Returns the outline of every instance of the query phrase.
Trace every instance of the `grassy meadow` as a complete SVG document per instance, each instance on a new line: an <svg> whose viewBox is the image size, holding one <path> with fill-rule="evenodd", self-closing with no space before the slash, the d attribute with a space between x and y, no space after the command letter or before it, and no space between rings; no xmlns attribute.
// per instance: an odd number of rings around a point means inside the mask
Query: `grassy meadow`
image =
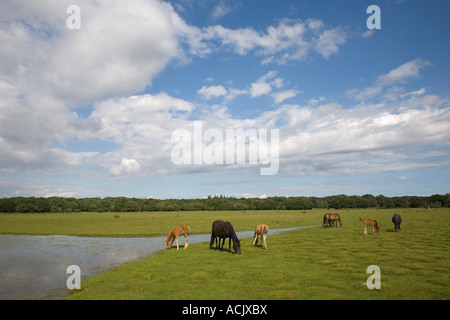
<svg viewBox="0 0 450 320"><path fill-rule="evenodd" d="M397 209L331 210L340 214L343 221L343 228L321 228L323 214L329 210L293 211L197 212L120 213L118 219L111 213L37 214L0 214L0 233L27 234L58 234L108 236L165 236L171 228L184 224L190 225L192 234L210 233L212 220L221 219L232 221L236 231L251 230L257 223L267 223L271 229L285 227L319 225L315 227L273 235L269 234L267 240L268 250L252 246L252 238L241 239L241 255L211 250L208 242L190 244L187 250L162 250L152 257L128 263L82 281L81 290L74 290L66 299L233 299L241 300L252 299L450 299L450 261L449 228L446 222L450 216L450 208L434 209ZM381 271L381 289L370 290L364 285L370 275L365 272L369 265L378 265ZM368 217L378 220L381 229L378 235L364 235L360 217ZM395 213L399 213L403 219L400 233L394 233L391 217Z"/></svg>
<svg viewBox="0 0 450 320"><path fill-rule="evenodd" d="M272 228L278 228L317 224L321 223L320 213L313 211L290 211L274 210L272 211L231 211L155 212L133 212L113 213L109 212L93 213L89 212L71 213L36 213L24 214L16 213L0 214L0 234L19 234L50 235L54 234L78 236L107 237L143 237L166 236L172 228L183 225L190 225L192 234L201 234L210 233L212 222L218 219L231 221L236 231L252 230L261 221L265 221Z"/></svg>

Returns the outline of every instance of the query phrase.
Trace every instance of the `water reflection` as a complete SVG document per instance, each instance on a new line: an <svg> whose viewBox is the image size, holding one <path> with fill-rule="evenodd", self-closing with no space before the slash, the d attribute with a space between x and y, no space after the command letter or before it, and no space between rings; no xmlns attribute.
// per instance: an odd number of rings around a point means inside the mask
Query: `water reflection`
<svg viewBox="0 0 450 320"><path fill-rule="evenodd" d="M67 267L71 265L78 265L81 270L81 280L127 262L148 257L166 247L165 237L139 238L105 238L62 236L58 235L46 236L11 235L0 235L0 299L56 299L67 295L66 280L71 275L66 273ZM189 236L189 244L210 241L210 234ZM239 238L253 237L253 231L237 232ZM294 230L298 228L287 228L283 229L269 230L272 235L282 231ZM184 246L184 237L181 237L179 243Z"/></svg>

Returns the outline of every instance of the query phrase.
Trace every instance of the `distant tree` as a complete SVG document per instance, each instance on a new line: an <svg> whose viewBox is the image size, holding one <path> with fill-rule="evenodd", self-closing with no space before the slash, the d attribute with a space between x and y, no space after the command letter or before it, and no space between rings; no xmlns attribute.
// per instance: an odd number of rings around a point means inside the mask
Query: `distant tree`
<svg viewBox="0 0 450 320"><path fill-rule="evenodd" d="M4 199L0 199L0 212L9 213L17 212L16 211L16 202L14 198L2 198Z"/></svg>
<svg viewBox="0 0 450 320"><path fill-rule="evenodd" d="M127 200L129 201L126 201L122 209L122 211L127 212L137 212L141 210L140 206L137 201L131 200Z"/></svg>

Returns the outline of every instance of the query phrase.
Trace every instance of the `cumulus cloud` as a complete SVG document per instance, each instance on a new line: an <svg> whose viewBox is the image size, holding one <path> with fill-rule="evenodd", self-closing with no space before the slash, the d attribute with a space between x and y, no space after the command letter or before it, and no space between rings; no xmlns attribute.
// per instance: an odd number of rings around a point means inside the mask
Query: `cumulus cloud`
<svg viewBox="0 0 450 320"><path fill-rule="evenodd" d="M134 159L131 159L123 158L119 166L111 168L110 171L113 176L118 176L123 174L127 174L128 175L138 173L140 168L140 164Z"/></svg>
<svg viewBox="0 0 450 320"><path fill-rule="evenodd" d="M311 103L306 105L290 104L281 105L254 118L244 119L233 118L224 107L213 107L201 115L203 132L209 129L217 130L225 136L226 129L275 128L280 129L280 171L294 175L312 175L363 174L390 171L423 169L426 162L426 167L441 166L447 163L441 159L445 153L440 146L447 144L450 138L450 134L447 129L450 124L450 109L446 100L417 89L392 103L360 104L353 106L344 106L336 102L323 103L325 98L311 99ZM99 158L104 169L117 176L138 173L144 176L164 175L194 171L203 172L214 170L240 170L246 166L213 166L211 165L175 166L169 158L174 146L171 135L176 129L184 129L193 134L194 121L190 117L196 110L187 108L182 115L171 112L162 108L150 112L145 108L137 108L140 99L137 97L131 100L114 100L96 105L92 116L102 120L104 138L120 142L120 148ZM208 141L203 141L204 147L208 146ZM246 167L247 170L259 169Z"/></svg>
<svg viewBox="0 0 450 320"><path fill-rule="evenodd" d="M392 70L385 74L378 76L373 85L362 89L351 89L347 91L347 94L357 100L361 101L372 98L381 94L384 88L399 84L405 83L407 81L411 78L415 78L419 77L420 70L427 66L431 66L430 62L420 59L416 59L407 62ZM386 97L393 99L392 91L387 93ZM398 86L394 89L398 92Z"/></svg>
<svg viewBox="0 0 450 320"><path fill-rule="evenodd" d="M262 95L267 94L271 92L272 88L269 84L264 81L257 81L259 82L252 83L251 86L250 93L252 97L257 97Z"/></svg>
<svg viewBox="0 0 450 320"><path fill-rule="evenodd" d="M378 77L376 83L377 85L384 86L391 85L395 83L401 83L413 77L418 77L420 70L427 66L431 65L431 63L427 61L420 59L414 59L416 60L409 61L390 71L386 74L384 74Z"/></svg>
<svg viewBox="0 0 450 320"><path fill-rule="evenodd" d="M339 45L346 43L346 34L340 27L328 30L326 30L320 34L315 44L315 50L321 54L324 58L328 59L332 54L336 54L339 49Z"/></svg>
<svg viewBox="0 0 450 320"><path fill-rule="evenodd" d="M278 72L274 71L270 71L261 77L255 82L251 84L250 93L251 97L256 97L270 93L272 90L272 85L274 85L278 87L281 87L282 80L279 78L274 79Z"/></svg>
<svg viewBox="0 0 450 320"><path fill-rule="evenodd" d="M274 99L274 102L277 104L282 103L284 100L295 97L298 93L298 91L294 89L289 89L291 90L286 90L274 93L273 95Z"/></svg>
<svg viewBox="0 0 450 320"><path fill-rule="evenodd" d="M266 64L274 62L281 64L294 60L303 60L313 49L327 59L333 54L337 54L339 46L345 43L347 38L347 33L341 28L325 29L323 21L317 20L308 20L307 22L285 19L280 22L278 26L268 26L265 31L259 31L252 28L229 29L219 25L208 27L198 31L201 36L203 42L211 42L211 47L215 44L229 49L243 56L253 50L264 57L261 63Z"/></svg>
<svg viewBox="0 0 450 320"><path fill-rule="evenodd" d="M85 174L119 177L130 175L149 177L196 171L230 170L230 166L176 166L169 160L173 146L171 135L177 129L193 130L193 119L202 121L205 129L213 128L225 133L226 129L275 128L280 130L280 172L287 172L292 175L369 173L390 170L404 170L427 166L448 165L442 146L448 146L450 119L448 101L423 89L416 89L409 92L394 87L419 76L422 69L431 64L421 58L409 61L377 77L370 87L349 89L349 95L357 100L358 105L343 105L338 101L327 101L322 97L313 98L305 105L282 103L298 94L299 90L286 88L287 84L275 71L268 72L241 90L218 85L201 87L197 93L206 99L221 98L228 101L239 95L246 94L255 97L271 95L275 102L274 108L253 118L237 119L230 114L225 105L219 104L198 112L195 103L162 92L155 94L139 94L174 58L184 62L190 56L205 56L217 50L226 50L242 55L251 53L268 63L283 63L303 59L314 52L329 60L347 40L347 34L342 27L329 28L320 20L282 20L278 25L259 30L249 28L231 29L218 25L200 28L189 25L175 13L170 4L154 0L117 3L112 6L110 1L78 1L82 14L81 30L68 30L65 25L66 9L70 1L48 1L40 2L13 0L3 2L0 14L0 148L0 169L2 173L21 172L26 169L36 172L52 168L84 170ZM63 147L73 139L113 142L114 148L105 153L70 151ZM89 104L93 112L81 117L72 108ZM44 190L40 194L69 194L71 188L67 186L56 191ZM19 189L17 181L3 180L0 184L3 190L15 185ZM384 100L383 93L394 95L396 88L396 97ZM36 187L28 184L22 190Z"/></svg>
<svg viewBox="0 0 450 320"><path fill-rule="evenodd" d="M222 1L220 1L218 5L214 7L213 11L211 15L214 20L219 19L228 14L232 11L231 7L224 2Z"/></svg>
<svg viewBox="0 0 450 320"><path fill-rule="evenodd" d="M283 137L280 143L280 152L282 168L305 175L313 174L317 175L330 174L363 174L398 170L417 169L423 167L424 145L434 145L433 151L441 154L439 145L445 145L450 135L444 127L450 123L450 108L426 107L420 102L416 108L403 109L387 107L381 104L360 106L349 109L345 108L338 104L333 103L314 107L293 105L285 106L279 116L288 124L280 129L280 137ZM443 165L442 161L435 162L431 161L426 166L436 166ZM405 104L413 104L417 102L415 97L413 101L405 101ZM434 156L429 155L430 160Z"/></svg>
<svg viewBox="0 0 450 320"><path fill-rule="evenodd" d="M227 90L222 86L220 85L216 86L212 86L206 87L208 86L204 86L197 92L201 95L206 99L210 99L214 97L226 96L225 95L227 94Z"/></svg>
<svg viewBox="0 0 450 320"><path fill-rule="evenodd" d="M46 1L38 6L31 4L27 1L7 1L2 9L2 39L7 49L2 52L1 69L8 69L7 75L11 76L10 81L21 70L19 81L61 99L76 105L89 103L115 95L129 94L144 89L159 72L164 69L168 62L179 55L177 32L181 22L174 23L176 14L168 3L156 1L135 0L131 3L117 3L113 5L108 1L102 0L94 3L90 1L78 1L82 21L80 30L70 30L66 27L67 7L73 2L67 1Z"/></svg>

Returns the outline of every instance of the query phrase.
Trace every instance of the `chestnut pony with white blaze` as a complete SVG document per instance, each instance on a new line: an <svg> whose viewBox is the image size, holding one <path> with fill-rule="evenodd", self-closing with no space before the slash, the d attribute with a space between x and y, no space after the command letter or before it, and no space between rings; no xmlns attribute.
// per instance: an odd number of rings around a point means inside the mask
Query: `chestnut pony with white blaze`
<svg viewBox="0 0 450 320"><path fill-rule="evenodd" d="M182 227L175 228L170 232L166 241L167 245L167 248L171 248L173 241L176 240L177 247L177 251L179 249L178 240L178 236L183 235L184 233L185 239L185 244L184 248L185 250L188 246L188 236L190 233L190 227L188 226L180 226Z"/></svg>

